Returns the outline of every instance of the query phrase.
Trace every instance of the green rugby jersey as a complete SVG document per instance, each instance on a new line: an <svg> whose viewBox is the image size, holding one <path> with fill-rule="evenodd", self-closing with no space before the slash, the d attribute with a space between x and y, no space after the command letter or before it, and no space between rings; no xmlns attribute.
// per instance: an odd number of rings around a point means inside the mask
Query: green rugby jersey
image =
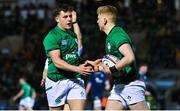
<svg viewBox="0 0 180 111"><path fill-rule="evenodd" d="M24 90L24 95L23 93L22 98L29 97L31 97L31 91L32 93L31 88L32 87L28 84L26 83L21 85L21 89Z"/></svg>
<svg viewBox="0 0 180 111"><path fill-rule="evenodd" d="M50 57L51 56L47 53L52 50L59 49L61 53L61 57L59 57L68 63L72 65L76 65L77 66L79 65L79 61L80 59L77 53L78 47L77 41L77 37L75 33L74 32L70 30L68 31L64 31L57 26L51 30L45 38L43 42L45 49L48 60L48 78L54 81L62 80L64 79L71 78L75 78L80 77L80 74L78 73L67 71L57 68Z"/></svg>
<svg viewBox="0 0 180 111"><path fill-rule="evenodd" d="M122 44L127 43L131 45L132 47L132 42L128 35L121 27L116 26L112 28L112 29L108 35L106 39L106 47L105 51L106 49L106 54L114 55L115 56L119 58L120 60L123 56L124 55L120 53L119 48ZM138 71L136 65L135 61L134 63L131 64L127 66L119 72L123 74L120 76L117 74L112 74L117 76L113 76L113 80L115 84L120 84L118 83L127 84L132 81L136 79L137 79L138 75Z"/></svg>

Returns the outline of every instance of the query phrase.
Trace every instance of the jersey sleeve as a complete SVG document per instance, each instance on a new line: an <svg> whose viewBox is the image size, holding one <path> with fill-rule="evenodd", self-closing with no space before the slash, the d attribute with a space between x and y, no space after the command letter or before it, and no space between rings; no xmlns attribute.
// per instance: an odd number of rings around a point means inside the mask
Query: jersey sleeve
<svg viewBox="0 0 180 111"><path fill-rule="evenodd" d="M55 37L55 35L50 33L50 34L47 35L43 42L44 47L47 53L48 52L52 50L60 48L59 47L58 43Z"/></svg>
<svg viewBox="0 0 180 111"><path fill-rule="evenodd" d="M129 38L129 37L126 32L122 30L121 33L116 32L116 34L115 32L112 38L115 45L115 46L119 48L120 46L126 43L131 44L131 42Z"/></svg>

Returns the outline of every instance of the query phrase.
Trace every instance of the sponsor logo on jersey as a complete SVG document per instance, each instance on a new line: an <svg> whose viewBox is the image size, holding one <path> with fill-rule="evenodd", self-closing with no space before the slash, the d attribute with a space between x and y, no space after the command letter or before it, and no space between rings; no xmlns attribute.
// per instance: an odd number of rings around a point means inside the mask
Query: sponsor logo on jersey
<svg viewBox="0 0 180 111"><path fill-rule="evenodd" d="M70 58L77 58L76 55L77 54L72 53L74 54L66 54L65 59L66 57L66 60Z"/></svg>
<svg viewBox="0 0 180 111"><path fill-rule="evenodd" d="M96 77L95 80L97 83L103 83L103 80L98 77Z"/></svg>

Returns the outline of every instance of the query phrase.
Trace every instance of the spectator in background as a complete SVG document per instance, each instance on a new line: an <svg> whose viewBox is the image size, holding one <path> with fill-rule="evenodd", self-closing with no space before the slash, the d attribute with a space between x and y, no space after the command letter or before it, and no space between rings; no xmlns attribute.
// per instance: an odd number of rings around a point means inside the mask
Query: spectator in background
<svg viewBox="0 0 180 111"><path fill-rule="evenodd" d="M108 78L102 71L98 71L98 67L94 67L95 72L94 72L91 74L87 83L86 89L86 93L89 94L91 90L91 95L93 102L93 109L96 110L100 110L105 108L105 107L103 108L102 104L102 100L103 100L105 96L104 97L104 92L109 90L110 88L110 84Z"/></svg>
<svg viewBox="0 0 180 111"><path fill-rule="evenodd" d="M21 110L32 110L35 103L36 94L35 89L30 86L26 81L24 77L20 77L22 78L19 78L19 83L21 86L21 90L11 99L14 101L15 101L20 98L19 106L18 109Z"/></svg>
<svg viewBox="0 0 180 111"><path fill-rule="evenodd" d="M144 81L146 83L148 80L148 78L146 74L147 74L148 69L148 65L144 63L142 63L139 67L139 74L140 80Z"/></svg>
<svg viewBox="0 0 180 111"><path fill-rule="evenodd" d="M139 74L140 80L144 81L146 85L146 89L145 93L146 99L149 109L153 110L157 110L158 108L157 102L155 98L155 94L152 93L155 93L154 89L151 82L149 80L147 76L148 69L148 65L145 63L141 63L139 67Z"/></svg>

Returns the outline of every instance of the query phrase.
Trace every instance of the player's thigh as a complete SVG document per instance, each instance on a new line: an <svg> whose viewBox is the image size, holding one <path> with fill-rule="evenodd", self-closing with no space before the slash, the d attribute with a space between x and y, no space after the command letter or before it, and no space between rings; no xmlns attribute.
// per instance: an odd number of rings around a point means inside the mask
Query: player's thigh
<svg viewBox="0 0 180 111"><path fill-rule="evenodd" d="M70 110L69 105L67 104L64 105L64 110Z"/></svg>
<svg viewBox="0 0 180 111"><path fill-rule="evenodd" d="M129 108L132 110L149 110L149 109L147 105L146 101L142 101L131 105L129 105Z"/></svg>
<svg viewBox="0 0 180 111"><path fill-rule="evenodd" d="M73 79L71 80L73 83L72 87L69 91L67 97L67 101L71 110L75 109L76 110L83 110L84 106L85 106L86 94L84 86L84 84L83 80L79 79Z"/></svg>
<svg viewBox="0 0 180 111"><path fill-rule="evenodd" d="M69 100L67 101L69 106L70 110L84 110L85 104L85 100L81 99L77 100L79 99L75 100L77 99L73 100Z"/></svg>
<svg viewBox="0 0 180 111"><path fill-rule="evenodd" d="M116 100L109 100L107 101L106 110L123 110L124 109L123 105L120 101Z"/></svg>
<svg viewBox="0 0 180 111"><path fill-rule="evenodd" d="M25 110L27 109L23 106L18 106L18 109L21 110Z"/></svg>
<svg viewBox="0 0 180 111"><path fill-rule="evenodd" d="M64 106L68 92L68 90L71 88L67 85L69 85L68 82L68 80L64 80L55 82L47 78L46 81L46 93L48 102L48 106L52 108L56 108L54 109L58 108L59 110L59 107Z"/></svg>

